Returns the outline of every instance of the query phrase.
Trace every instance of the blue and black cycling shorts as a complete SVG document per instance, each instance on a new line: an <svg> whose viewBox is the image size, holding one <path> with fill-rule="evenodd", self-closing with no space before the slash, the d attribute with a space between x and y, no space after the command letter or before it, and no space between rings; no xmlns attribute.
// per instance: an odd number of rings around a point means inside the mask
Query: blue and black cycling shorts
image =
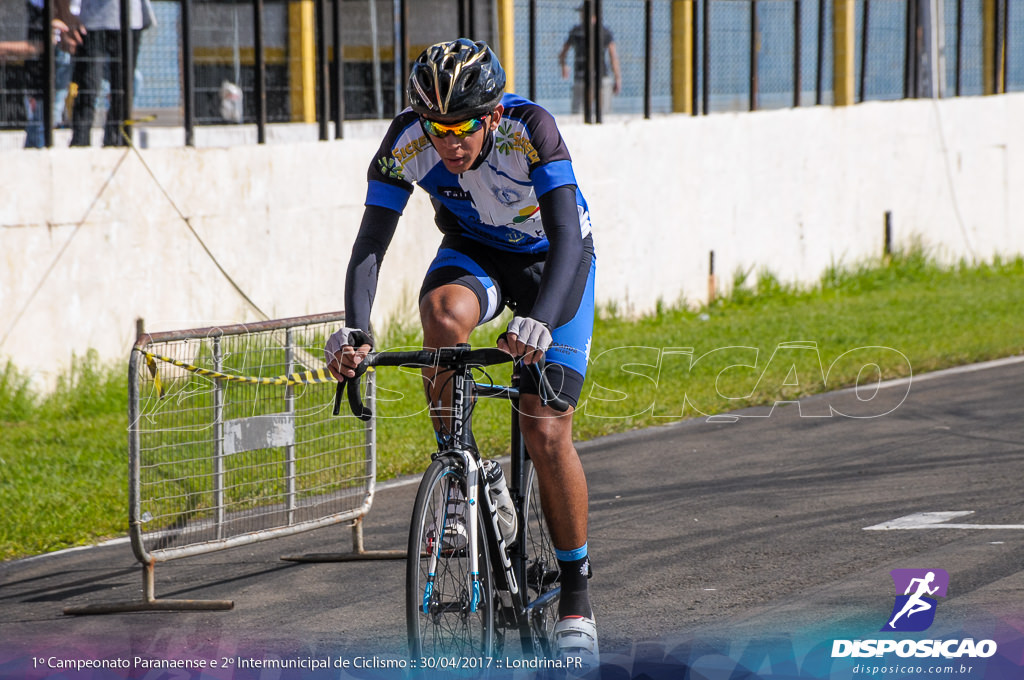
<svg viewBox="0 0 1024 680"><path fill-rule="evenodd" d="M446 234L428 271L420 292L420 300L440 286L454 284L465 286L474 292L479 302L481 324L495 317L507 306L517 316L528 316L537 297L547 253L514 253L491 248L479 242L454 234ZM576 276L565 296L561 317L551 324L552 344L546 354L546 374L552 387L575 407L581 394L589 357L594 317L594 282L596 262L592 237L588 235L583 242L584 250ZM522 371L520 389L522 393L537 394L538 390L533 371Z"/></svg>

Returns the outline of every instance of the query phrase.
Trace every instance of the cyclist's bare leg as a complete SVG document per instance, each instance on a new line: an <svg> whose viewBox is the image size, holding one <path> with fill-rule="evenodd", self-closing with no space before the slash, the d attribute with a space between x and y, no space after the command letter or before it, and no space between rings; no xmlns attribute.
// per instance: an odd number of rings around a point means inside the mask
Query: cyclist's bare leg
<svg viewBox="0 0 1024 680"><path fill-rule="evenodd" d="M589 558L587 554L588 502L588 488L583 468L572 440L572 411L560 413L542 405L538 395L522 395L520 424L526 446L536 469L543 510L562 571L562 591L559 602L559 617L592 617L588 588Z"/></svg>
<svg viewBox="0 0 1024 680"><path fill-rule="evenodd" d="M577 551L587 544L588 492L585 474L572 440L572 411L561 413L542 405L538 395L523 394L520 404L520 423L524 441L536 468L542 506L556 550L563 552ZM420 302L420 312L424 333L424 348L448 347L468 340L480 317L480 308L475 293L461 285L449 284L430 291ZM575 579L574 595L567 597L565 575L563 575L563 592L559 603L560 615L591 616L585 575ZM433 369L424 369L425 388L431 404L441 403L442 408L450 406L450 390L444 390L444 376L437 380ZM435 431L440 426L440 419L432 412Z"/></svg>
<svg viewBox="0 0 1024 680"><path fill-rule="evenodd" d="M430 349L448 347L467 342L472 331L480 320L480 305L475 293L464 286L456 284L450 284L436 288L425 295L420 303L420 315L424 334L423 347ZM433 410L433 405L440 401L443 409L450 406L450 390L443 390L445 379L435 380L435 369L422 369L427 397L432 408L431 416L435 431L439 429L440 422Z"/></svg>
<svg viewBox="0 0 1024 680"><path fill-rule="evenodd" d="M584 544L587 540L588 490L583 468L572 440L572 411L561 413L542 405L537 395L527 394L522 396L520 424L525 443L537 472L542 504L555 548L562 550L571 550Z"/></svg>

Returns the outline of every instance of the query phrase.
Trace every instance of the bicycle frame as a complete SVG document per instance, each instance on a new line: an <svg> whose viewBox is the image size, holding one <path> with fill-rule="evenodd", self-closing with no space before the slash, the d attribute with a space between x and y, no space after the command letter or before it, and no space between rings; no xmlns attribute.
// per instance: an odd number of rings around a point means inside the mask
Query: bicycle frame
<svg viewBox="0 0 1024 680"><path fill-rule="evenodd" d="M526 482L524 464L526 454L518 419L519 393L517 371L513 375L513 386L478 385L472 375L472 368L468 367L454 375L449 440L441 443L434 457L449 456L458 458L466 470L468 502L472 508L483 496L491 523L483 528L486 538L501 562L501 573L494 567L494 575L501 578L496 583L498 589L508 593L512 598L515 625L523 625L527 606L520 584L525 583L525 568L526 556L523 550L524 540L517 540L511 549L507 544L499 528L497 510L490 495L490 485L480 472L480 455L473 445L471 421L472 404L476 397L509 399L511 406L512 483L509 489L516 507L520 538L525 537L524 487ZM480 529L476 513L469 513L467 527L470 545L475 545ZM476 580L479 576L478 555L472 551L470 558L472 573ZM475 580L471 611L475 611L478 603L479 583Z"/></svg>
<svg viewBox="0 0 1024 680"><path fill-rule="evenodd" d="M452 384L451 404L437 415L443 421L438 433L438 448L431 460L448 459L464 471L466 482L465 499L470 508L485 507L491 522L481 522L477 512L467 512L466 526L468 545L477 545L482 530L491 556L491 577L495 593L496 626L519 629L523 647L536 652L531 619L532 612L559 596L560 588L556 585L533 601L529 602L527 541L529 516L527 505L530 484L528 457L519 422L520 408L519 370L513 371L511 386L477 383L473 376L474 368L512 360L507 354L488 354L499 350L470 350L468 344L452 348L370 355L357 372L375 365L416 365L435 368L435 377L446 371L453 374L444 378ZM489 484L482 472L480 455L472 437L472 413L475 400L480 397L506 399L511 403L510 416L511 469L507 484L516 509L518 528L516 539L510 547L501 533L496 506L491 497ZM471 584L469 611L476 613L482 600L480 555L475 549L467 552ZM424 586L422 612L428 613L441 551L435 550L430 553L427 581ZM351 411L363 420L372 417L360 401L357 379L347 381ZM542 400L560 411L567 408L546 383L541 366L540 381ZM335 414L339 412L342 387L340 384L335 404ZM435 517L443 517L447 508L435 508ZM480 357L479 362L472 361L472 357ZM438 502L449 503L449 497Z"/></svg>
<svg viewBox="0 0 1024 680"><path fill-rule="evenodd" d="M520 591L513 594L511 612L506 612L507 617L510 613L515 626L519 628L524 648L532 647L533 643L529 619L531 611L548 603L560 595L560 586L556 586L533 601L528 601L527 576L527 566L528 556L526 552L527 522L527 488L529 483L526 464L528 456L519 421L520 407L519 370L513 372L511 385L507 387L477 385L478 393L482 396L490 398L504 398L510 400L510 474L506 481L516 509L518 528L518 540L507 550L512 573L517 583L525 585ZM496 508L489 504L489 508L494 519L493 534L501 538L496 517ZM504 555L504 551L499 550L499 554Z"/></svg>

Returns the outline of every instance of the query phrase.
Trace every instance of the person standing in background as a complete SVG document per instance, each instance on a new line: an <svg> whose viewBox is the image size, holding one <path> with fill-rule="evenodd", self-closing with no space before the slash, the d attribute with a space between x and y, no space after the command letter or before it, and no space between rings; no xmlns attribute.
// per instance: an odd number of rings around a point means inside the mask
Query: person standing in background
<svg viewBox="0 0 1024 680"><path fill-rule="evenodd" d="M155 23L150 0L129 0L132 32L130 66L127 70L122 65L120 28L121 9L119 0L81 0L81 8L79 17L71 16L69 10L65 20L79 45L74 55L73 80L78 89L72 114L72 133L71 146L91 146L91 130L96 110L97 99L101 94L103 77L109 74L110 90L110 106L104 127L103 146L120 146L126 144L119 129L130 116L131 104L125 96L124 72L134 73L138 55L142 31ZM57 0L66 12L69 0Z"/></svg>
<svg viewBox="0 0 1024 680"><path fill-rule="evenodd" d="M59 43L62 49L55 51L55 86L54 109L54 127L68 127L70 123L70 114L69 99L73 65L72 60L72 53L77 46L72 44L70 40L63 40ZM80 14L81 0L69 0L69 10L71 15L76 16ZM55 1L55 14L59 5ZM42 0L28 0L32 2L42 2Z"/></svg>
<svg viewBox="0 0 1024 680"><path fill-rule="evenodd" d="M571 112L575 114L582 111L585 84L587 75L586 34L583 26L587 15L585 3L578 7L581 14L581 22L571 29L559 55L559 63L561 67L563 79L569 79L569 67L567 63L568 51L573 50L573 86ZM599 88L602 112L610 112L612 95L621 92L621 73L617 49L612 32L606 25L602 25L597 37L601 44L599 70ZM592 15L591 21L596 23L596 15Z"/></svg>
<svg viewBox="0 0 1024 680"><path fill-rule="evenodd" d="M44 13L43 0L26 0L27 22L27 33L25 41L12 41L0 43L0 59L14 58L25 60L25 88L24 103L26 127L25 148L41 148L45 146L43 118L45 81L42 55L47 46L47 37L64 49L55 51L55 65L59 82L62 63L67 63L70 57L64 50L68 49L67 43L61 39L68 33L68 26L58 18L53 19L50 32L44 30Z"/></svg>

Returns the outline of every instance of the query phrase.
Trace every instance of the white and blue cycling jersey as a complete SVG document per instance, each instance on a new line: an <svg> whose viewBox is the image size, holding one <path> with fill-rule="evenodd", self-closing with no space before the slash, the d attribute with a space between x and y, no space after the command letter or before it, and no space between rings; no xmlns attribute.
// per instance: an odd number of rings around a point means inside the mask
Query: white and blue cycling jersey
<svg viewBox="0 0 1024 680"><path fill-rule="evenodd" d="M551 114L542 107L515 94L506 94L502 100L504 111L497 129L473 170L457 175L448 171L411 108L404 111L394 120L368 171L367 205L380 206L402 214L416 183L428 193L435 203L438 226L446 233L456 233L494 248L512 252L535 253L547 251L548 244L540 214L538 197L557 187L577 185L569 153ZM585 238L591 231L589 211L583 194L576 188L576 200L581 235Z"/></svg>
<svg viewBox="0 0 1024 680"><path fill-rule="evenodd" d="M542 107L517 95L505 94L496 130L488 130L478 157L471 168L460 174L450 172L422 127L418 115L408 108L395 118L369 166L366 207L346 274L345 298L346 320L353 328L367 328L381 263L416 183L431 195L437 225L444 235L437 254L427 272L420 293L420 300L441 286L456 284L472 290L480 306L480 324L507 307L550 328L552 345L546 350L548 378L559 394L575 406L580 396L587 368L593 323L596 262L588 207L578 187L569 153L551 114ZM536 382L527 371L520 388L525 393L536 393Z"/></svg>

